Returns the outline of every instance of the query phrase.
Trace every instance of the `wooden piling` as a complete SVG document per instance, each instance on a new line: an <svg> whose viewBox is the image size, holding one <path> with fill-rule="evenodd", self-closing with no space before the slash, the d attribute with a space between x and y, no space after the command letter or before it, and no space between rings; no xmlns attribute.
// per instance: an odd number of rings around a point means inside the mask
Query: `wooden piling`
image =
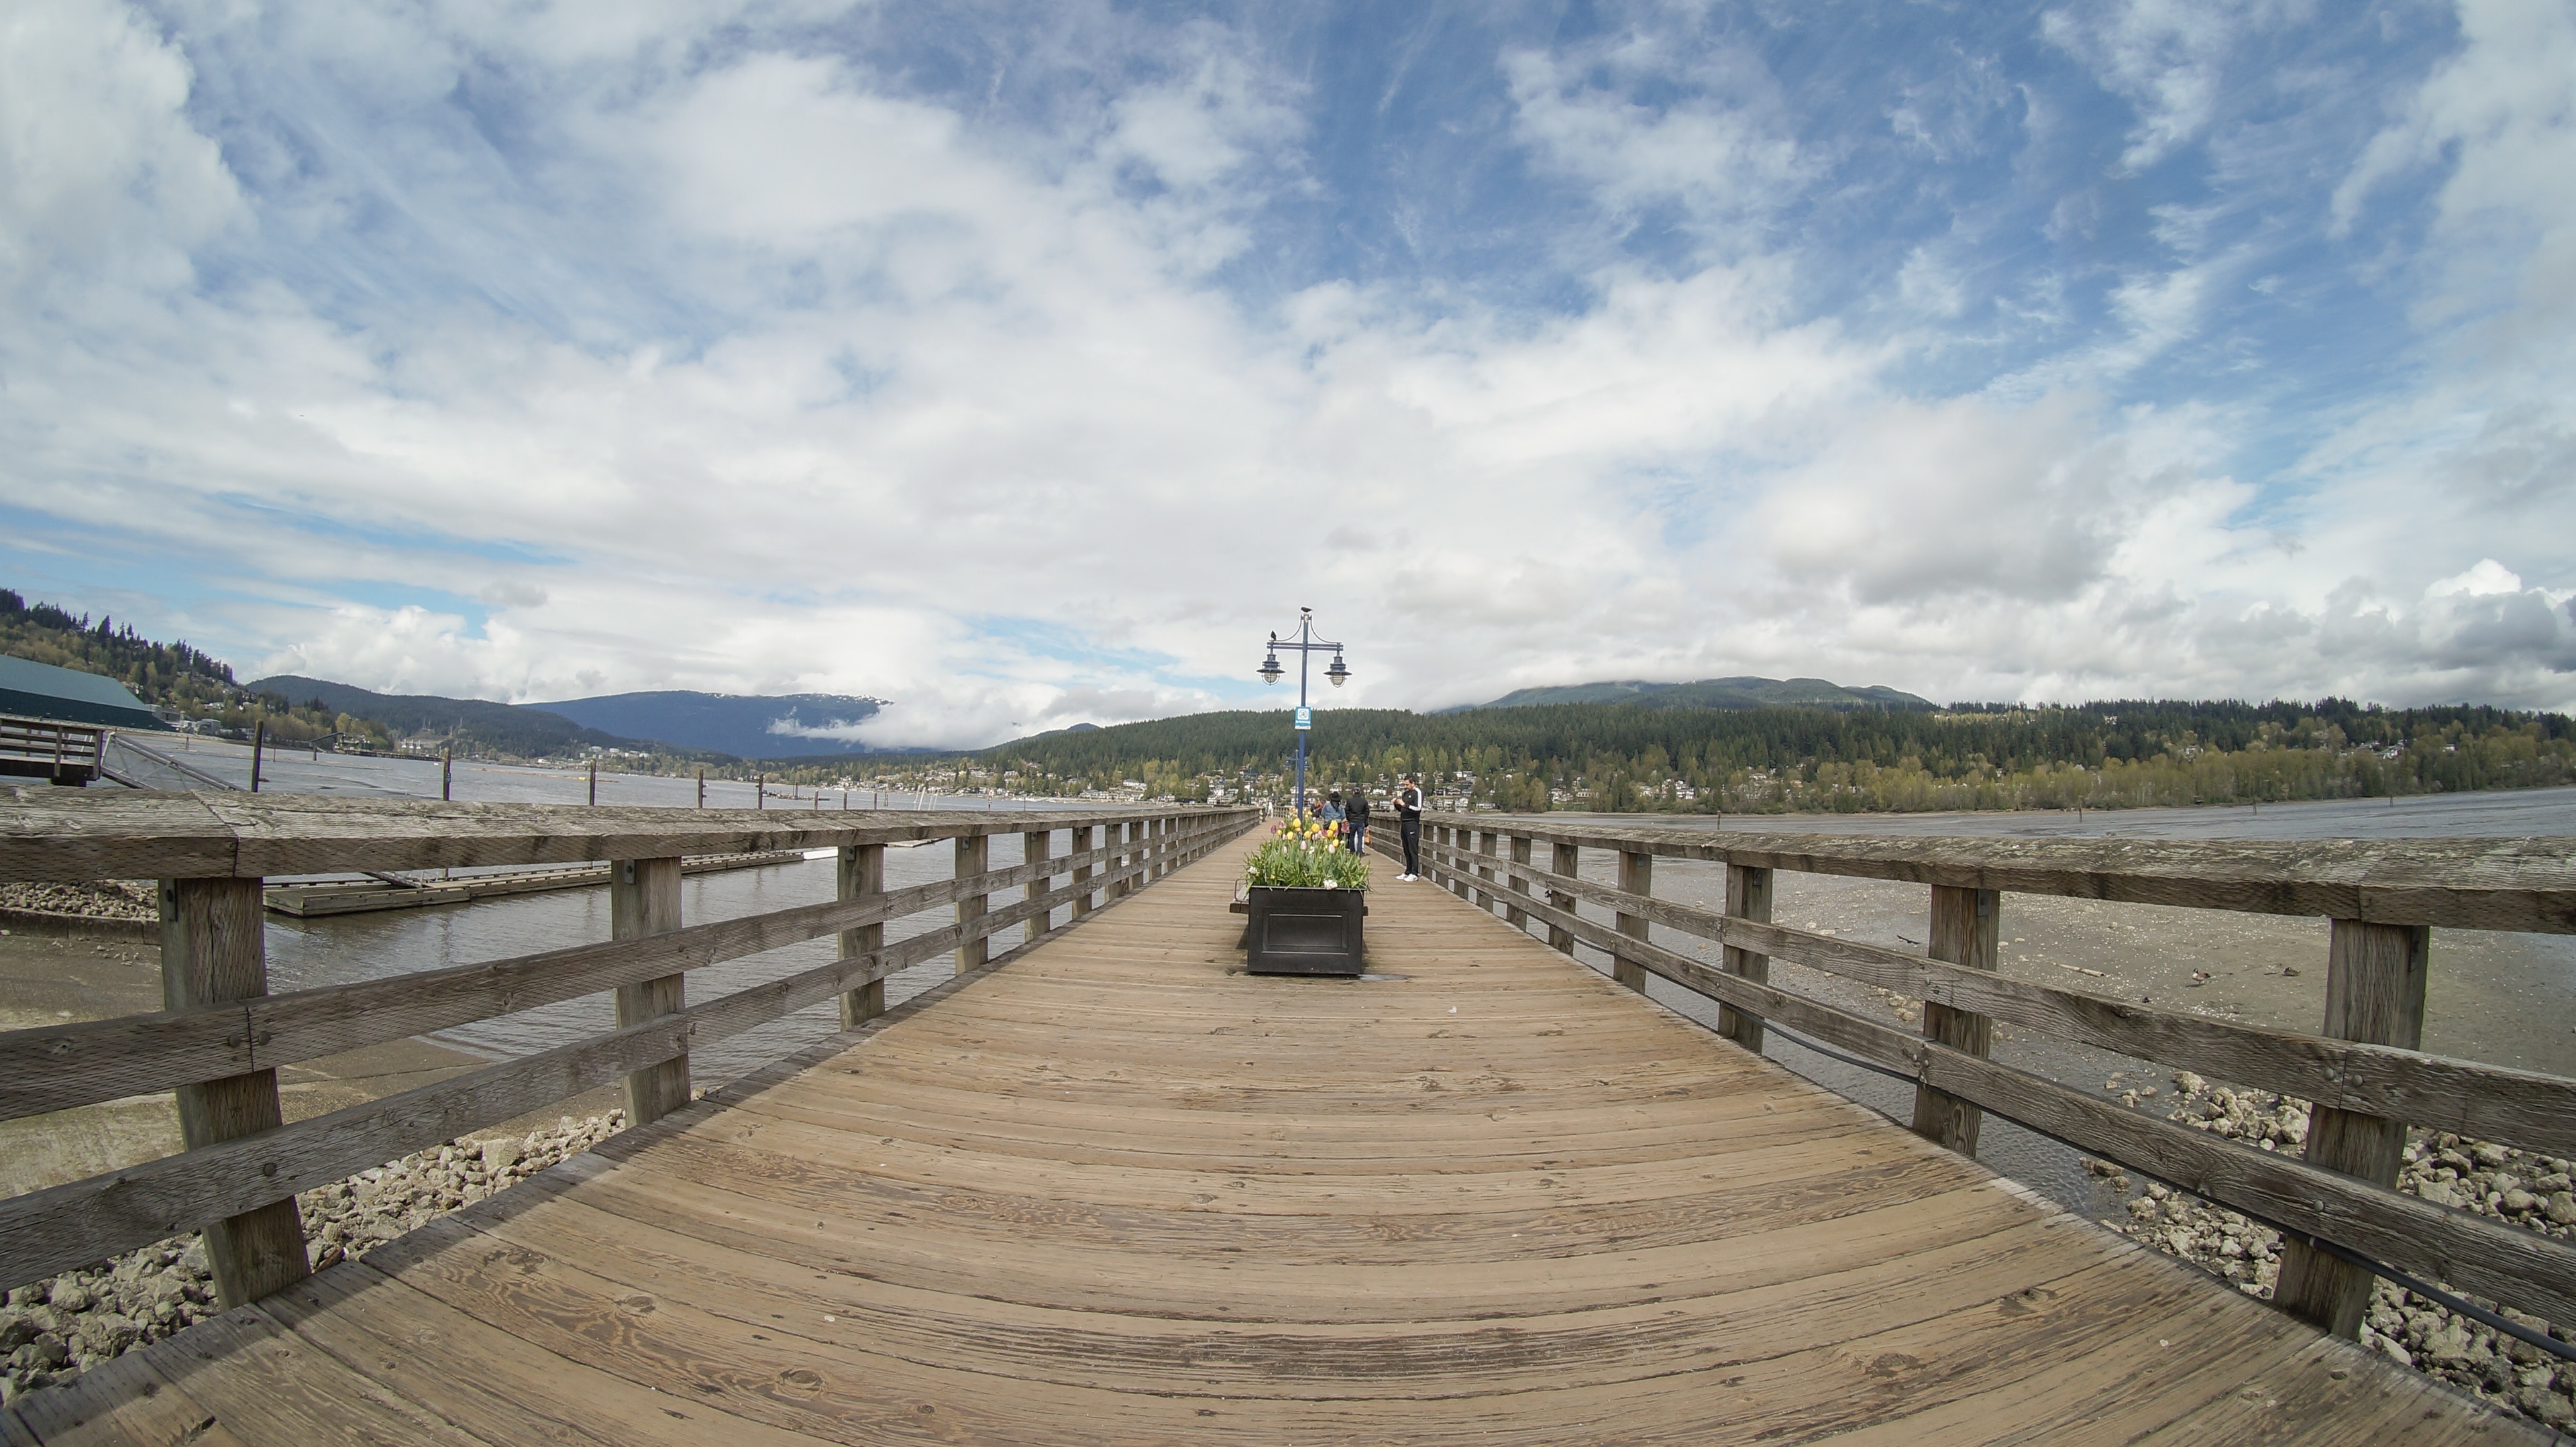
<svg viewBox="0 0 2576 1447"><path fill-rule="evenodd" d="M1990 973L1998 969L1999 897L1997 891L1933 885L1928 951L1930 958ZM1983 1114L1979 1107L1930 1085L1918 1083L1911 1130L1934 1143L1973 1157L1976 1152ZM1991 1053L1992 1023L1990 1017L1925 1000L1923 1036L1982 1059Z"/></svg>
<svg viewBox="0 0 2576 1447"><path fill-rule="evenodd" d="M836 862L837 897L844 901L858 901L883 893L885 849L883 843L839 847ZM884 981L879 978L838 996L841 1029L853 1030L882 1014L885 1008ZM883 946L884 927L881 922L838 933L838 959L858 959L877 953Z"/></svg>
<svg viewBox="0 0 2576 1447"><path fill-rule="evenodd" d="M1727 868L1725 912L1728 916L1766 925L1772 921L1773 871L1769 868L1729 864ZM1718 1031L1748 1050L1759 1053L1764 1045L1764 1020L1721 1002L1718 1008ZM1756 983L1769 983L1769 956L1729 945L1722 947L1721 969Z"/></svg>
<svg viewBox="0 0 2576 1447"><path fill-rule="evenodd" d="M1093 847L1094 829L1090 826L1078 826L1069 830L1069 852L1076 855L1086 853ZM1094 894L1090 891L1084 890L1075 894L1071 907L1071 917L1079 919L1091 913L1094 907ZM1074 866L1072 873L1072 883L1079 886L1087 883L1094 875L1094 865L1087 863Z"/></svg>
<svg viewBox="0 0 2576 1447"><path fill-rule="evenodd" d="M960 836L954 841L955 875L961 881L984 873L989 870L989 835ZM983 966L989 959L989 937L979 937L960 942L955 952L955 973L962 975ZM970 926L982 920L988 910L988 896L978 893L959 897L955 902L955 919L960 926Z"/></svg>
<svg viewBox="0 0 2576 1447"><path fill-rule="evenodd" d="M262 880L255 878L164 879L158 888L162 926L162 983L165 1010L186 1010L267 995ZM296 1199L290 1197L208 1224L203 1235L220 1303L228 1309L246 1305L309 1276L311 1269ZM283 1123L274 1068L178 1087L176 1100L183 1141L190 1151L277 1128Z"/></svg>
<svg viewBox="0 0 2576 1447"><path fill-rule="evenodd" d="M1049 859L1051 854L1052 830L1038 830L1023 833L1023 862L1033 866ZM1033 914L1026 922L1024 940L1034 944L1047 933L1051 925L1051 911ZM1025 899L1033 901L1042 898L1053 887L1053 874L1033 874L1026 886Z"/></svg>
<svg viewBox="0 0 2576 1447"><path fill-rule="evenodd" d="M1527 872L1533 861L1533 841L1527 837L1515 835L1510 839L1510 856L1516 871L1509 876L1509 889L1516 894L1530 894L1535 887ZM1527 924L1526 911L1518 905L1506 904L1506 921L1516 929L1525 929Z"/></svg>
<svg viewBox="0 0 2576 1447"><path fill-rule="evenodd" d="M610 874L612 939L641 939L681 928L681 860L677 857L615 861ZM690 1066L686 1053L626 1075L622 1083L629 1126L644 1125L686 1105L690 1098ZM676 973L617 988L615 995L616 1023L621 1029L685 1009L685 975Z"/></svg>
<svg viewBox="0 0 2576 1447"><path fill-rule="evenodd" d="M1620 852L1617 886L1623 892L1639 895L1652 895L1653 854L1644 851L1624 850ZM1613 975L1617 982L1641 993L1645 993L1647 973L1641 961L1613 955ZM1648 938L1649 919L1642 915L1616 913L1614 922L1616 930L1622 935L1644 940Z"/></svg>
<svg viewBox="0 0 2576 1447"><path fill-rule="evenodd" d="M2330 926L2324 1037L2420 1050L2429 968L2429 928L2336 918ZM2355 1337L2372 1295L2373 1273L2314 1249L2294 1235L2285 1237L2275 1302L2335 1336ZM2311 1107L2304 1154L2309 1163L2382 1186L2394 1186L2401 1163L2406 1126L2401 1120L2319 1105Z"/></svg>
<svg viewBox="0 0 2576 1447"><path fill-rule="evenodd" d="M1552 844L1551 872L1561 877L1579 878L1579 846L1558 842ZM1548 942L1551 947L1570 957L1574 952L1574 935L1568 930L1552 923L1548 926ZM1548 898L1552 908L1571 914L1577 909L1577 897L1570 892L1551 889Z"/></svg>

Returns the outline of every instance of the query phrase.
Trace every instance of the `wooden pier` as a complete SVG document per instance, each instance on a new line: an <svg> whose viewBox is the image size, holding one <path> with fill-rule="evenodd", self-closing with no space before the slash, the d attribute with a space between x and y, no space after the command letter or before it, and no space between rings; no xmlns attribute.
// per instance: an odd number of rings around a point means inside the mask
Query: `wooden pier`
<svg viewBox="0 0 2576 1447"><path fill-rule="evenodd" d="M998 871L961 837L954 926L908 952L959 949L959 976L887 1014L856 1008L838 1037L691 1104L683 1085L654 1122L351 1262L282 1282L216 1319L0 1411L9 1442L1458 1442L2322 1442L2541 1442L2548 1435L2078 1218L1565 958L1522 926L1602 929L1539 886L1577 884L1435 830L1441 883L1380 884L1369 921L1370 979L1245 976L1230 900L1243 817L1214 813L1108 826L1125 858L1079 834ZM0 1256L24 1279L31 1233L72 1231L61 1212L0 1201ZM892 910L858 843L841 902L799 928ZM235 1211L262 1193L200 1171L198 1214ZM233 821L237 869L315 827L255 831ZM266 1133L273 1162L326 1148L305 1122ZM856 976L881 975L896 947L843 935ZM0 1036L0 1105L32 1088ZM42 1206L117 1201L116 1183L82 1183ZM988 964L977 950L1003 918L1028 936ZM1639 927L1626 947L1651 967L1676 970ZM2543 1298L2569 1284L2547 1253L2535 1258ZM1025 883L1029 899L1001 906L965 894ZM283 1028L314 1017L283 995L267 1007ZM1728 985L1785 1022L1796 1006ZM250 1149L257 1135L172 1159ZM108 1048L94 1029L63 1055ZM1040 833L1028 816L983 827Z"/></svg>

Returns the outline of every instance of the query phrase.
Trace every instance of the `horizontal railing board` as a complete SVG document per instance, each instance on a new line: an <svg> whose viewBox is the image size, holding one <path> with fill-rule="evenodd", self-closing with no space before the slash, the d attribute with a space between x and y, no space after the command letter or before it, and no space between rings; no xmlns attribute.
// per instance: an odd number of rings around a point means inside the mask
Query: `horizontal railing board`
<svg viewBox="0 0 2576 1447"><path fill-rule="evenodd" d="M2052 1136L2249 1215L2558 1320L2576 1318L2576 1246L2189 1128L2102 1102L2079 1091L1715 968L1496 884L1495 892L1532 915L1602 949L1613 949L1677 984L1804 1033ZM1426 859L1437 875L1460 878L1454 866Z"/></svg>
<svg viewBox="0 0 2576 1447"><path fill-rule="evenodd" d="M1184 863L1219 847L1230 834L1215 830L1193 845L1153 846L1153 856L853 959L840 960L643 1023L277 1128L0 1201L0 1283L18 1284L85 1264L342 1179L394 1157L526 1114L683 1054L696 1042L726 1038L899 971L1122 880L1143 880L1165 862Z"/></svg>
<svg viewBox="0 0 2576 1447"><path fill-rule="evenodd" d="M0 787L0 880L84 881L107 878L246 877L587 862L824 847L1029 832L1174 817L1251 817L1251 810L1179 806L1095 810L885 811L740 810L537 804L472 804L433 800L332 798L324 796L66 791Z"/></svg>
<svg viewBox="0 0 2576 1447"><path fill-rule="evenodd" d="M1514 875L1695 936L2118 1053L2331 1106L2560 1154L2576 1153L2576 1079L2389 1047L2349 1042L2163 1010L2058 987L2034 984L1878 946L1743 919L1523 866ZM1462 856L1481 868L1489 857L1469 851ZM1456 865L1438 845L1424 847Z"/></svg>
<svg viewBox="0 0 2576 1447"><path fill-rule="evenodd" d="M2576 933L2576 838L2272 841L2225 840L2013 839L1988 837L1811 835L1543 822L1544 816L1432 815L1432 824L1574 845L1810 873L2146 904L2509 931Z"/></svg>
<svg viewBox="0 0 2576 1447"><path fill-rule="evenodd" d="M947 904L962 896L999 891L1133 849L1123 843L992 870L965 880L940 880L855 901L831 901L694 926L640 939L602 942L486 962L231 1002L219 1007L44 1026L0 1034L0 1120L175 1088L414 1036L743 957Z"/></svg>

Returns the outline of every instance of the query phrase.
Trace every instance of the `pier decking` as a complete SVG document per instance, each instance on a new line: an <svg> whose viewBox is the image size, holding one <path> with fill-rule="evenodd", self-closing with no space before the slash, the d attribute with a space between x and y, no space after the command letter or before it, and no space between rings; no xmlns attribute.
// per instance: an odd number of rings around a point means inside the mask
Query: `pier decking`
<svg viewBox="0 0 2576 1447"><path fill-rule="evenodd" d="M2546 1436L2100 1229L1680 1018L1426 882L1375 891L1369 981L1245 977L1227 910L1238 850L1224 849L1070 930L414 1234L0 1412L12 1442L1459 1442L2304 1442L2521 1442Z"/></svg>

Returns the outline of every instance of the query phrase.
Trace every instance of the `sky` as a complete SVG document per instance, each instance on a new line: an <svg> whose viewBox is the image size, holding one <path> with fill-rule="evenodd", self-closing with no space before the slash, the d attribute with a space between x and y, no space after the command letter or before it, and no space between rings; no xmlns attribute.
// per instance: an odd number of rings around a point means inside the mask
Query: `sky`
<svg viewBox="0 0 2576 1447"><path fill-rule="evenodd" d="M208 648L249 678L289 671L375 688L532 702L661 687L887 698L861 735L880 745L978 745L1061 725L1294 702L1255 678L1265 638L1310 608L1355 675L1327 704L1434 708L1589 679L1814 676L1956 700L2272 697L2576 706L2576 0L1558 3L1097 4L1079 0L414 0L404 4L14 0L0 14L0 585Z"/></svg>

